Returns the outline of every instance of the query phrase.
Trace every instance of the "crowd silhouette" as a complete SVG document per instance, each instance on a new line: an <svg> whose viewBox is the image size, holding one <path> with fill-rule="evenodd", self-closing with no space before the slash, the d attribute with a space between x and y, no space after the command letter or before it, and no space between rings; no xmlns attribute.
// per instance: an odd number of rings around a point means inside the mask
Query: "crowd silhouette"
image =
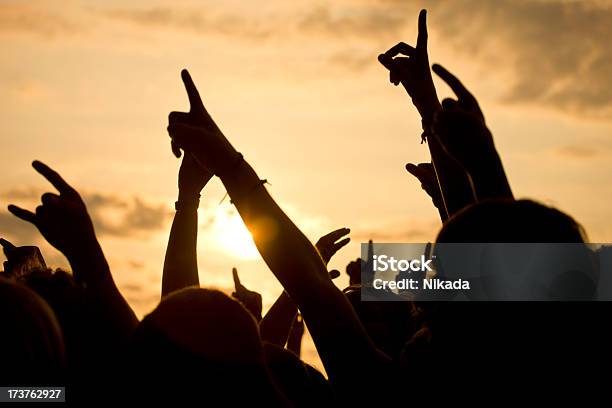
<svg viewBox="0 0 612 408"><path fill-rule="evenodd" d="M190 104L189 112L170 112L167 129L175 157L183 157L178 176L178 194L163 267L160 304L140 322L115 284L85 204L77 190L47 165L35 160L32 165L57 191L45 193L34 212L10 204L9 212L36 227L44 238L68 259L71 271L48 268L38 248L1 241L7 259L0 280L2 319L0 384L67 385L69 402L115 400L118 395L132 401L226 401L224 405L285 406L359 406L394 403L406 405L420 398L407 391L438 389L449 391L456 386L505 388L516 371L526 387L543 376L563 379L569 373L590 373L593 361L607 362L610 336L604 328L604 305L591 303L475 302L362 302L361 293L369 284L361 274L369 259L358 258L345 267L351 285L342 291L332 282L341 272L327 269L330 259L350 241L348 227L330 232L313 245L273 199L252 164L233 146L207 111L187 69L180 72ZM439 212L442 223L436 243L496 242L501 243L585 243L587 234L571 216L535 201L515 199L492 135L476 98L453 74L439 64L430 65L427 48L426 11L422 10L418 19L418 38L414 47L402 42L377 57L394 85L403 85L421 117L423 134L414 141L428 144L432 162L406 165L406 170L417 178ZM197 258L198 208L202 191L214 176L219 177L250 233L263 260L284 290L268 311L262 310L262 296L244 286L235 267L232 272L236 290L230 295L200 287ZM311 334L328 377L300 359L304 323ZM432 71L449 86L457 98L439 101L432 78ZM100 388L113 386L112 394L101 394Z"/></svg>

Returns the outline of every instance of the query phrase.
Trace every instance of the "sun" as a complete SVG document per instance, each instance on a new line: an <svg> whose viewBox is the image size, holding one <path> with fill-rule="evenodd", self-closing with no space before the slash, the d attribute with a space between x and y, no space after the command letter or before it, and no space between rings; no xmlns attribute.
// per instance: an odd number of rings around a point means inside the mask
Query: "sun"
<svg viewBox="0 0 612 408"><path fill-rule="evenodd" d="M214 236L221 249L230 255L247 260L256 259L260 257L259 253L254 243L253 238L240 217L234 209L224 206L220 206L216 209L213 226Z"/></svg>

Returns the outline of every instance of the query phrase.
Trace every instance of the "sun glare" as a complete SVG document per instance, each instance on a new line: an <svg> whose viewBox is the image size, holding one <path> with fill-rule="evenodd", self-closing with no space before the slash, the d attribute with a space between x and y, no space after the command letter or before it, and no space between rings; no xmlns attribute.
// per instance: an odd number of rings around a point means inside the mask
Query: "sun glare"
<svg viewBox="0 0 612 408"><path fill-rule="evenodd" d="M253 240L252 236L237 213L231 210L226 207L220 206L216 211L213 225L214 235L217 242L222 250L230 255L244 259L256 259L260 256Z"/></svg>

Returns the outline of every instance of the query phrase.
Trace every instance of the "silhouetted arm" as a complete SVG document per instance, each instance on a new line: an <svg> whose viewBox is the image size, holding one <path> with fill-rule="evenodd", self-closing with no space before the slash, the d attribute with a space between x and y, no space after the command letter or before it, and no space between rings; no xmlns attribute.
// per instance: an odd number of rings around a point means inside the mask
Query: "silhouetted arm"
<svg viewBox="0 0 612 408"><path fill-rule="evenodd" d="M262 319L259 326L260 330L260 334L263 341L283 347L286 343L294 320L298 312L298 308L286 291L283 291Z"/></svg>
<svg viewBox="0 0 612 408"><path fill-rule="evenodd" d="M95 234L93 225L85 205L77 191L65 182L58 173L39 161L33 161L32 166L58 190L60 194L46 193L41 197L42 205L38 206L35 213L12 205L7 209L16 216L35 225L47 241L66 256L71 266L75 280L83 287L87 295L87 301L94 306L98 324L107 328L107 333L118 343L125 343L138 322L134 313L117 288L111 274L110 269Z"/></svg>
<svg viewBox="0 0 612 408"><path fill-rule="evenodd" d="M476 99L463 85L457 78L441 66L436 64L433 69L451 88L457 96L457 100L448 98L443 101L441 110L436 114L433 126L435 137L449 154L464 168L470 176L478 200L490 198L513 198L513 194L499 155L495 147L492 135L485 123L485 119Z"/></svg>
<svg viewBox="0 0 612 408"><path fill-rule="evenodd" d="M213 175L205 172L197 163L190 154L185 154L179 172L179 196L176 205L176 210L171 229L165 257L162 279L162 296L183 288L191 286L199 286L197 259L197 239L198 217L197 211L199 204L200 192Z"/></svg>
<svg viewBox="0 0 612 408"><path fill-rule="evenodd" d="M220 177L231 199L252 235L259 251L268 266L298 306L309 328L330 379L342 395L349 395L355 384L364 387L381 378L377 365L389 362L388 358L378 351L366 333L348 300L332 282L320 255L302 232L298 229L270 196L254 170L235 150L205 110L189 74L183 70L183 78L189 94L192 107L197 106L206 121L197 126L177 121L171 122L168 127L169 134L175 143L187 152L191 152L201 165ZM361 364L351 364L358 355Z"/></svg>
<svg viewBox="0 0 612 408"><path fill-rule="evenodd" d="M263 341L283 347L287 342L298 311L298 308L286 291L283 292L269 310L260 323L260 333ZM350 237L342 238L351 231L347 228L340 228L329 233L321 237L317 242L315 246L326 266L335 253L350 242ZM330 279L334 279L340 275L340 271L333 270L329 272Z"/></svg>
<svg viewBox="0 0 612 408"><path fill-rule="evenodd" d="M379 62L389 70L391 82L395 85L402 84L422 118L422 127L426 138L442 199L444 204L441 210L443 219L447 218L466 206L474 202L474 197L469 180L461 167L456 165L445 153L436 139L428 137L436 112L441 108L431 74L427 49L427 39L426 10L421 10L418 22L418 35L416 47L411 46L403 42L399 43L378 57ZM400 53L409 57L398 56Z"/></svg>
<svg viewBox="0 0 612 408"><path fill-rule="evenodd" d="M257 175L248 163L244 161L229 173L222 175L222 181L240 214L253 236L258 249L266 263L298 306L306 321L331 380L342 388L350 383L361 382L374 373L360 371L348 363L356 356L360 356L363 366L370 369L375 360L381 358L360 323L352 307L346 298L332 282L318 253L314 247L278 206L261 184Z"/></svg>

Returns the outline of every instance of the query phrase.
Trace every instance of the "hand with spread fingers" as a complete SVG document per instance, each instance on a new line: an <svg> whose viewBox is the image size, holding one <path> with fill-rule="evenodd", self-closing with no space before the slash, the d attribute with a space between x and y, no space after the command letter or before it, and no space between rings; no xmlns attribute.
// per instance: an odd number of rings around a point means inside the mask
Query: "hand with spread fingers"
<svg viewBox="0 0 612 408"><path fill-rule="evenodd" d="M438 64L434 64L433 69L438 76L445 81L457 96L457 100L449 98L443 100L440 110L436 113L432 128L435 136L449 155L459 162L471 177L478 200L486 198L497 197L514 198L499 156L495 147L492 134L486 126L484 116L476 99L454 75Z"/></svg>
<svg viewBox="0 0 612 408"><path fill-rule="evenodd" d="M169 117L169 124L167 129L173 143L173 152L177 146L186 152L191 153L203 169L212 174L219 175L224 173L235 166L240 156L223 134L206 110L202 102L198 91L188 71L184 69L181 74L188 95L190 106L190 112L170 112Z"/></svg>
<svg viewBox="0 0 612 408"><path fill-rule="evenodd" d="M398 43L383 54L378 55L379 62L389 70L390 82L397 86L401 83L407 91L425 123L431 123L433 116L440 106L431 74L427 49L427 42L428 36L426 18L426 10L421 10L418 20L418 35L415 48L403 42Z"/></svg>
<svg viewBox="0 0 612 408"><path fill-rule="evenodd" d="M69 258L76 256L83 246L96 241L94 228L84 203L77 191L73 188L55 171L40 161L33 161L32 166L56 188L59 194L49 192L42 195L41 199L42 203L32 212L14 205L9 205L8 210L17 217L29 222L36 226L47 241L53 246Z"/></svg>
<svg viewBox="0 0 612 408"><path fill-rule="evenodd" d="M235 290L232 294L232 296L243 304L251 313L259 322L262 318L262 296L258 293L254 291L249 290L241 283L239 278L237 269L233 267L232 271L235 288Z"/></svg>
<svg viewBox="0 0 612 408"><path fill-rule="evenodd" d="M326 266L335 253L350 242L350 238L348 237L340 239L351 232L349 228L340 228L329 233L323 236L319 239L315 245L321 256Z"/></svg>

